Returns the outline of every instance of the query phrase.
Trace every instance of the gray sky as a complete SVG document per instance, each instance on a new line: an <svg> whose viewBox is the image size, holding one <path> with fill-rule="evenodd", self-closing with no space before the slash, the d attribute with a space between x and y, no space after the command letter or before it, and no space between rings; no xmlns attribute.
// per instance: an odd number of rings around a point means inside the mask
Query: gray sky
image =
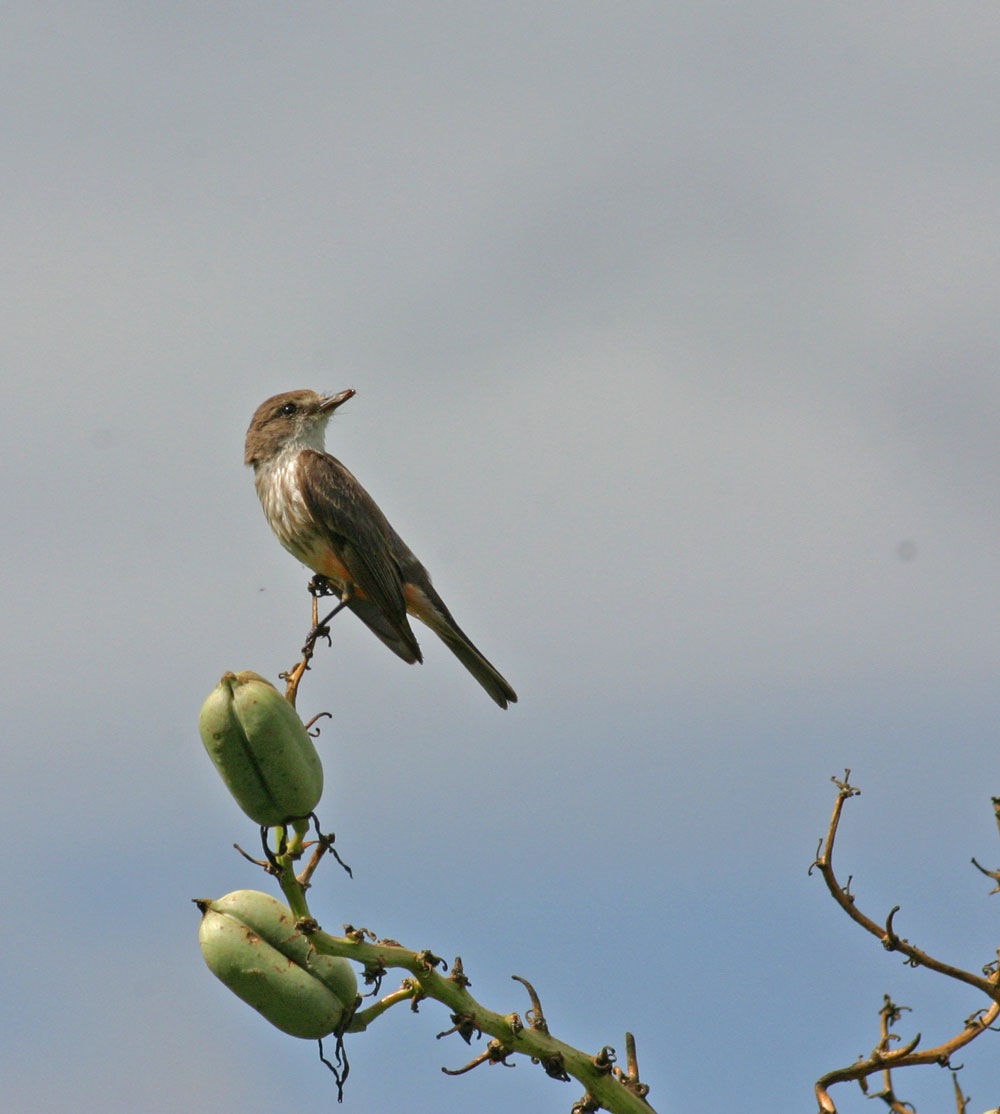
<svg viewBox="0 0 1000 1114"><path fill-rule="evenodd" d="M910 1007L899 1033L938 1044L983 1003L897 962L840 915L808 868L845 765L864 792L847 811L839 862L864 908L931 952L976 971L996 953L995 908L968 858L996 864L998 592L998 111L1000 15L992 6L737 4L221 4L20 4L3 13L0 356L9 416L2 445L6 737L0 790L11 846L5 856L0 1069L9 1110L266 1110L335 1100L311 1046L280 1035L224 991L201 965L191 898L267 883L230 849L256 840L204 757L195 727L200 702L228 668L274 675L293 664L308 624L307 576L271 537L240 459L247 420L264 396L295 387L358 390L331 425L327 444L361 479L426 565L461 623L519 691L520 704L501 714L429 632L422 667L407 668L348 616L304 683L301 710L334 713L319 742L328 778L322 813L356 879L328 870L311 893L314 912L333 931L345 920L464 961L479 1000L506 1013L528 1006L511 973L535 983L554 1033L593 1052L633 1031L658 1110L811 1110L813 1080L874 1045L883 993ZM431 1002L353 1039L346 1109L566 1110L579 1095L527 1064L447 1079L469 1050L434 1038L448 1018ZM972 1111L996 1105L995 1052L985 1037L963 1057ZM895 1080L901 1097L936 1109L952 1100L948 1075L926 1069ZM841 1110L866 1108L857 1090L840 1090Z"/></svg>

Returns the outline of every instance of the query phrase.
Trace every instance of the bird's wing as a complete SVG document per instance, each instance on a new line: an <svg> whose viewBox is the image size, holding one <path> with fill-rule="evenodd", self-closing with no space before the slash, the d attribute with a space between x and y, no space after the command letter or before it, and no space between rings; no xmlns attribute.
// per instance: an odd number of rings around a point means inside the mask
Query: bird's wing
<svg viewBox="0 0 1000 1114"><path fill-rule="evenodd" d="M346 467L330 455L313 450L304 450L301 455L298 474L305 504L317 526L323 531L361 596L372 604L419 657L419 650L407 620L402 575L393 551L393 542L399 539L374 501Z"/></svg>

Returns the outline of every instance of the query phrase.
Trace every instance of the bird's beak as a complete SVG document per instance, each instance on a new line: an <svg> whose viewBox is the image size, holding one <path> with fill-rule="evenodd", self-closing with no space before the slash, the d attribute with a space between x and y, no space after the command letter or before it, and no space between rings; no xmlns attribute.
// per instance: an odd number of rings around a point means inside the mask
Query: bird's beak
<svg viewBox="0 0 1000 1114"><path fill-rule="evenodd" d="M324 397L319 407L319 412L326 415L330 414L343 403L355 395L356 391L352 387L333 395Z"/></svg>

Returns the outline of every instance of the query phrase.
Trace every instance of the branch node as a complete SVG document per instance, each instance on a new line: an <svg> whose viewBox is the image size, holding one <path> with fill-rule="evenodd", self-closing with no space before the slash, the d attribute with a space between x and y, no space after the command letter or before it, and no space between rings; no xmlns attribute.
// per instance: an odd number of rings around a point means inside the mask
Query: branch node
<svg viewBox="0 0 1000 1114"><path fill-rule="evenodd" d="M531 1057L531 1062L540 1064L549 1077L561 1081L570 1082L570 1077L565 1068L565 1058L561 1052L557 1051L548 1056L542 1057Z"/></svg>
<svg viewBox="0 0 1000 1114"><path fill-rule="evenodd" d="M343 924L342 929L344 936L356 943L364 943L366 940L375 941L377 936L369 929L362 927L356 927L350 924Z"/></svg>
<svg viewBox="0 0 1000 1114"><path fill-rule="evenodd" d="M632 1033L626 1032L626 1048L627 1070L625 1073L617 1066L613 1070L614 1077L619 1080L626 1089L640 1098L645 1100L650 1088L647 1084L642 1083L639 1078L635 1039Z"/></svg>
<svg viewBox="0 0 1000 1114"><path fill-rule="evenodd" d="M511 975L512 979L521 982L526 989L532 1003L532 1008L527 1011L525 1015L532 1030L548 1033L548 1028L537 993L530 982L521 976Z"/></svg>
<svg viewBox="0 0 1000 1114"><path fill-rule="evenodd" d="M596 1070L603 1075L609 1075L616 1060L616 1053L614 1048L610 1046L604 1046L598 1054L592 1058L592 1062Z"/></svg>
<svg viewBox="0 0 1000 1114"><path fill-rule="evenodd" d="M897 1050L893 1055L901 1059L915 1051L921 1040L922 1033L918 1032L913 1039L904 1046Z"/></svg>
<svg viewBox="0 0 1000 1114"><path fill-rule="evenodd" d="M432 953L428 948L416 954L415 960L425 972L429 973L439 966L446 971L449 965L441 958Z"/></svg>
<svg viewBox="0 0 1000 1114"><path fill-rule="evenodd" d="M466 1043L470 1045L473 1034L478 1037L482 1035L481 1031L476 1023L476 1019L473 1014L465 1013L451 1013L452 1028L437 1034L435 1039L439 1039L457 1032Z"/></svg>
<svg viewBox="0 0 1000 1114"><path fill-rule="evenodd" d="M363 969L363 978L366 986L372 986L372 989L367 996L377 996L380 992L382 982L387 973L387 968L382 964L377 965L367 964Z"/></svg>
<svg viewBox="0 0 1000 1114"><path fill-rule="evenodd" d="M845 768L843 781L834 776L829 779L838 787L840 797L845 800L861 793L861 789L850 785L849 780L851 771L850 768Z"/></svg>
<svg viewBox="0 0 1000 1114"><path fill-rule="evenodd" d="M471 980L465 975L461 957L456 957L452 965L452 974L448 977L459 986L465 988L471 985Z"/></svg>
<svg viewBox="0 0 1000 1114"><path fill-rule="evenodd" d="M820 836L818 842L817 849L813 861L808 868L807 875L811 876L814 868L822 867L821 855L824 842L824 837Z"/></svg>
<svg viewBox="0 0 1000 1114"><path fill-rule="evenodd" d="M1000 871L988 869L979 864L976 858L972 856L971 862L980 872L994 880L998 884L990 891L990 895L1000 892Z"/></svg>
<svg viewBox="0 0 1000 1114"><path fill-rule="evenodd" d="M443 1073L452 1076L462 1075L483 1063L500 1063L507 1067L512 1067L516 1065L507 1063L507 1058L514 1052L497 1039L493 1039L488 1044L486 1050L479 1056L460 1069L450 1069L443 1067L441 1069Z"/></svg>
<svg viewBox="0 0 1000 1114"><path fill-rule="evenodd" d="M333 718L332 713L324 711L318 713L303 725L307 731L314 738L319 737L321 733L319 729L314 732L309 730L320 718Z"/></svg>
<svg viewBox="0 0 1000 1114"><path fill-rule="evenodd" d="M885 932L881 940L884 948L888 951L893 951L899 948L900 940L893 928L893 921L896 914L900 909L899 905L893 907L888 916L885 925Z"/></svg>
<svg viewBox="0 0 1000 1114"><path fill-rule="evenodd" d="M267 873L273 873L269 863L265 860L258 860L254 858L248 853L238 844L234 843L233 847L249 862L264 869Z"/></svg>

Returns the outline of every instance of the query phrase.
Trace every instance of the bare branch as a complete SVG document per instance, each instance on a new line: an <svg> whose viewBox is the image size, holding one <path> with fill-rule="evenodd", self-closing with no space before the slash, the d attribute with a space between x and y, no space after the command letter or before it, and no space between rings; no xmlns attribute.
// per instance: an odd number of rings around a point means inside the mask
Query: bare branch
<svg viewBox="0 0 1000 1114"><path fill-rule="evenodd" d="M861 1082L871 1075L884 1072L885 1089L876 1096L886 1099L893 1094L889 1071L919 1065L933 1064L949 1067L951 1056L989 1028L1000 1014L1000 1003L994 1002L987 1010L967 1019L962 1030L949 1040L935 1047L918 1052L919 1034L905 1046L895 1050L888 1050L888 1041L895 1038L884 1029L882 1039L870 1055L845 1068L829 1072L820 1078L815 1087L821 1111L825 1114L836 1114L836 1107L828 1092L834 1084L854 1080ZM912 1108L906 1107L908 1114L913 1114Z"/></svg>
<svg viewBox="0 0 1000 1114"><path fill-rule="evenodd" d="M347 603L346 597L321 621L318 617L318 601L321 597L338 594L327 577L317 574L310 582L308 588L311 595L312 625L302 650L302 658L290 671L281 675L286 681L286 698L295 707L298 687L306 670L310 668L310 661L314 654L317 641L321 638L330 639L329 622Z"/></svg>
<svg viewBox="0 0 1000 1114"><path fill-rule="evenodd" d="M975 857L972 857L971 862L981 873L993 879L997 884L990 893L996 893L1000 892L1000 871L996 870L990 870L979 864Z"/></svg>
<svg viewBox="0 0 1000 1114"><path fill-rule="evenodd" d="M819 869L830 893L841 907L853 920L879 939L887 950L901 952L911 965L924 967L974 987L995 1001L1000 991L997 978L992 976L987 978L943 962L910 944L907 940L896 935L892 922L899 906L891 911L884 926L880 925L858 909L854 895L849 892L849 886L842 886L837 880L833 866L833 851L844 805L847 800L861 792L847 782L850 771L846 770L844 782L831 778L839 789L827 834L821 850L813 866Z"/></svg>
<svg viewBox="0 0 1000 1114"><path fill-rule="evenodd" d="M957 1071L952 1070L952 1076L956 1102L956 1114L967 1114L967 1107L968 1097L964 1095L960 1085Z"/></svg>
<svg viewBox="0 0 1000 1114"><path fill-rule="evenodd" d="M898 1006L886 995L880 1014L880 1040L870 1055L847 1067L830 1072L819 1079L815 1089L821 1114L836 1114L836 1107L828 1091L836 1083L855 1080L868 1095L868 1077L882 1073L883 1089L869 1096L882 1099L891 1110L907 1114L915 1114L913 1108L898 1099L893 1088L891 1071L924 1063L950 1067L953 1054L991 1027L1000 1015L1000 965L993 963L986 966L982 977L943 962L915 947L897 934L893 923L900 906L893 907L882 926L858 909L854 895L838 882L833 866L833 851L845 801L859 792L849 784L849 769L843 781L832 779L839 788L826 838L820 840L820 848L813 866L819 869L832 896L850 917L878 939L887 950L901 952L911 966L922 966L980 990L990 1001L990 1006L978 1011L966 1020L961 1031L937 1046L919 1051L920 1034L901 1047L893 1049L890 1045L899 1039L890 1028L900 1020L903 1008ZM993 800L1000 823L1000 799ZM965 1114L963 1100L959 1106L959 1114ZM956 1094L960 1094L956 1079Z"/></svg>

